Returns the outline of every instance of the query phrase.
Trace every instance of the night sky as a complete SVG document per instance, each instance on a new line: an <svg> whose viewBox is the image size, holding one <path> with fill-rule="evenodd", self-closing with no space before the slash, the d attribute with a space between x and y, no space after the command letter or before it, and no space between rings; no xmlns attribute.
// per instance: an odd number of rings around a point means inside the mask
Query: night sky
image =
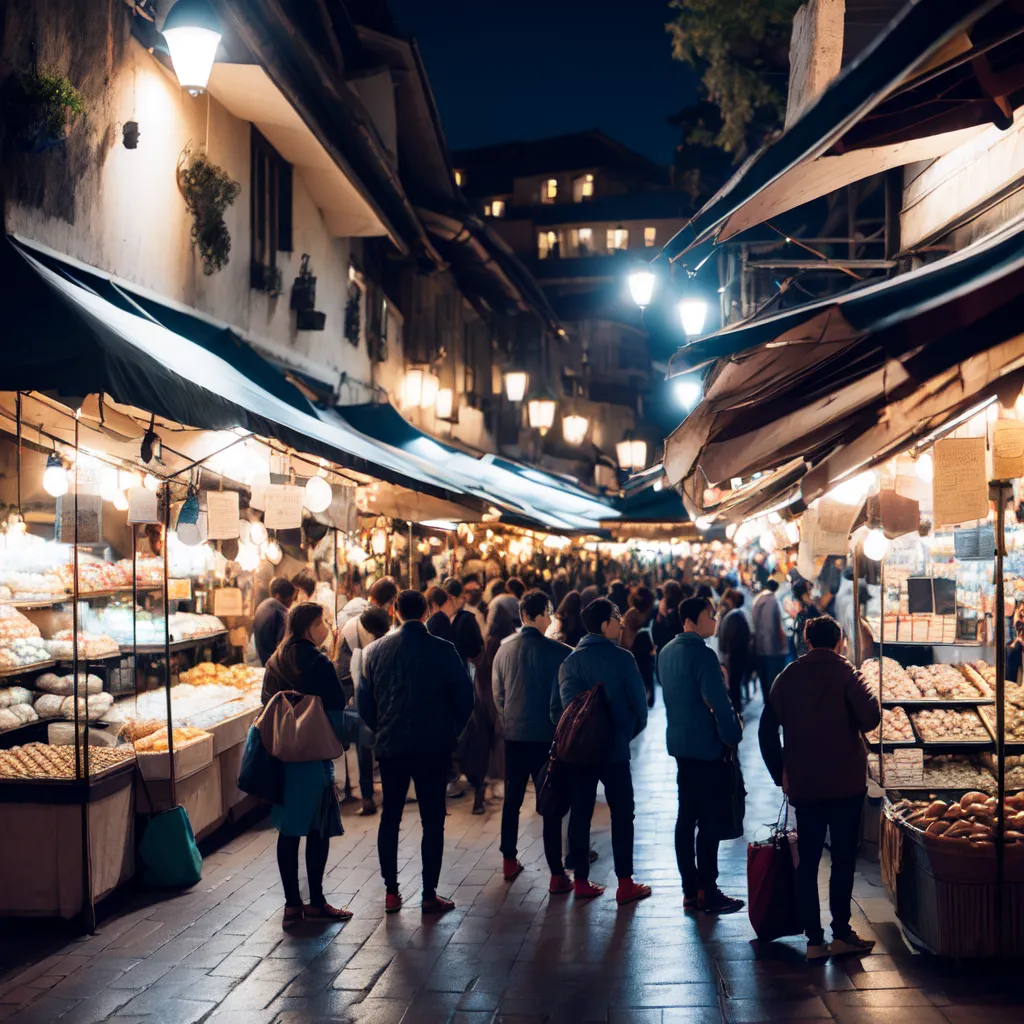
<svg viewBox="0 0 1024 1024"><path fill-rule="evenodd" d="M455 150L517 139L529 140L596 127L663 165L670 164L679 133L665 122L666 117L695 100L693 71L671 58L670 38L663 28L671 13L665 0L390 0L390 7L401 31L417 37L441 114L449 148Z"/></svg>

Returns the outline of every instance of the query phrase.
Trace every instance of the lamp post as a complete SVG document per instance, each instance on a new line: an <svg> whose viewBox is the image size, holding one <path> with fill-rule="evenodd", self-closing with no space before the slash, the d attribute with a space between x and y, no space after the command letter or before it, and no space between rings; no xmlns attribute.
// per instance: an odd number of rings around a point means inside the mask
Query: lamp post
<svg viewBox="0 0 1024 1024"><path fill-rule="evenodd" d="M523 401L526 391L528 380L528 376L525 371L515 370L507 370L504 374L504 384L506 397L509 402L517 403Z"/></svg>
<svg viewBox="0 0 1024 1024"><path fill-rule="evenodd" d="M622 471L635 473L645 469L647 460L647 444L645 440L633 438L632 433L627 433L623 440L616 444L616 455L619 466Z"/></svg>
<svg viewBox="0 0 1024 1024"><path fill-rule="evenodd" d="M646 268L633 271L628 277L628 284L631 296L639 308L643 309L650 304L653 294L656 278L653 272Z"/></svg>
<svg viewBox="0 0 1024 1024"><path fill-rule="evenodd" d="M174 70L181 86L195 96L206 90L218 47L223 34L221 23L209 0L177 0L165 19L162 31L165 38Z"/></svg>
<svg viewBox="0 0 1024 1024"><path fill-rule="evenodd" d="M704 299L690 295L679 302L678 307L682 328L688 339L700 335L703 330L707 312L707 303Z"/></svg>
<svg viewBox="0 0 1024 1024"><path fill-rule="evenodd" d="M562 416L562 432L565 443L574 446L580 446L584 441L589 428L589 418L577 412L570 412Z"/></svg>
<svg viewBox="0 0 1024 1024"><path fill-rule="evenodd" d="M542 437L547 434L554 422L557 403L555 399L549 392L542 390L532 394L527 403L528 422L531 428L538 431Z"/></svg>

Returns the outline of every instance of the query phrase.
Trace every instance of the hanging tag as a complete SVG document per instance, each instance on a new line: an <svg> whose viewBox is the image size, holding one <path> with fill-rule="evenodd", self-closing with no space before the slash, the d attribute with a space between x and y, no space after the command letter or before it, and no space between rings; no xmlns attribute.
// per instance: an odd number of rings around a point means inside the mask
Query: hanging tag
<svg viewBox="0 0 1024 1024"><path fill-rule="evenodd" d="M271 485L266 490L266 503L264 519L265 528L283 530L300 528L302 523L302 513L304 497L304 489L296 486L286 485Z"/></svg>
<svg viewBox="0 0 1024 1024"><path fill-rule="evenodd" d="M207 535L209 539L234 539L239 537L239 496L237 491L206 491L207 517Z"/></svg>
<svg viewBox="0 0 1024 1024"><path fill-rule="evenodd" d="M160 522L157 493L142 486L138 486L128 489L128 500L129 504L127 518L127 523L156 523Z"/></svg>
<svg viewBox="0 0 1024 1024"><path fill-rule="evenodd" d="M986 468L986 437L973 438L947 438L936 441L933 451L933 516L935 526L954 525L987 518L989 507Z"/></svg>

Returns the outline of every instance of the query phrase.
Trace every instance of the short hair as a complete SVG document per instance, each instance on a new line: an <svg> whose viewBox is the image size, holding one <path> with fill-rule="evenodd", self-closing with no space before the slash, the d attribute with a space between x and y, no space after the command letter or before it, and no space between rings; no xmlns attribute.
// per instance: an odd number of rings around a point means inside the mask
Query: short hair
<svg viewBox="0 0 1024 1024"><path fill-rule="evenodd" d="M473 583L480 585L480 580L477 573L468 573L462 576L462 582L463 586Z"/></svg>
<svg viewBox="0 0 1024 1024"><path fill-rule="evenodd" d="M286 605L290 605L294 599L295 593L295 587L291 581L283 577L275 577L271 580L269 590L271 596Z"/></svg>
<svg viewBox="0 0 1024 1024"><path fill-rule="evenodd" d="M772 593L776 593L779 588L779 582L775 578L771 577L764 583L764 588Z"/></svg>
<svg viewBox="0 0 1024 1024"><path fill-rule="evenodd" d="M831 616L825 615L807 620L804 631L804 639L810 648L836 649L842 636L842 632L838 623Z"/></svg>
<svg viewBox="0 0 1024 1024"><path fill-rule="evenodd" d="M418 590L406 589L397 594L396 606L398 615L402 621L418 621L422 619L427 609L427 600Z"/></svg>
<svg viewBox="0 0 1024 1024"><path fill-rule="evenodd" d="M723 599L727 601L734 609L740 609L744 604L745 598L742 592L735 588L728 588L723 595Z"/></svg>
<svg viewBox="0 0 1024 1024"><path fill-rule="evenodd" d="M678 581L670 579L665 581L663 588L663 596L667 608L671 609L677 607L683 599L682 588Z"/></svg>
<svg viewBox="0 0 1024 1024"><path fill-rule="evenodd" d="M685 625L688 621L696 625L702 613L712 607L710 599L706 597L694 597L684 600L679 607L679 615L681 622Z"/></svg>
<svg viewBox="0 0 1024 1024"><path fill-rule="evenodd" d="M603 597L599 597L588 604L582 611L582 622L588 633L599 634L605 624L614 617L619 617L618 607L610 600Z"/></svg>
<svg viewBox="0 0 1024 1024"><path fill-rule="evenodd" d="M640 586L630 595L629 600L630 606L635 608L642 615L646 615L653 608L654 602L654 596L650 589L645 586Z"/></svg>
<svg viewBox="0 0 1024 1024"><path fill-rule="evenodd" d="M511 593L518 601L522 598L526 590L526 586L521 578L513 576L507 581L506 586L507 591Z"/></svg>
<svg viewBox="0 0 1024 1024"><path fill-rule="evenodd" d="M791 593L794 599L800 600L802 597L810 592L810 584L804 579L799 579L793 583Z"/></svg>
<svg viewBox="0 0 1024 1024"><path fill-rule="evenodd" d="M694 588L691 584L683 582L679 584L681 591L683 600L688 599L693 597L695 592Z"/></svg>
<svg viewBox="0 0 1024 1024"><path fill-rule="evenodd" d="M383 636L389 631L391 624L388 614L381 608L374 606L370 606L363 611L359 618L359 624L370 634L375 638L379 638Z"/></svg>
<svg viewBox="0 0 1024 1024"><path fill-rule="evenodd" d="M312 598L315 592L317 583L316 579L308 569L303 569L292 578L291 582L295 588L304 592L308 598Z"/></svg>
<svg viewBox="0 0 1024 1024"><path fill-rule="evenodd" d="M550 601L547 594L537 588L526 592L520 601L520 616L523 621L534 619L544 614L550 608Z"/></svg>
<svg viewBox="0 0 1024 1024"><path fill-rule="evenodd" d="M453 598L459 598L463 592L463 584L457 579L453 577L448 577L443 581L441 585L446 592Z"/></svg>
<svg viewBox="0 0 1024 1024"><path fill-rule="evenodd" d="M440 610L451 598L450 593L442 587L438 586L433 586L428 591L426 595L427 602L431 609L435 609Z"/></svg>
<svg viewBox="0 0 1024 1024"><path fill-rule="evenodd" d="M370 588L368 594L370 601L383 609L395 599L398 590L396 582L391 576L384 576L374 582Z"/></svg>

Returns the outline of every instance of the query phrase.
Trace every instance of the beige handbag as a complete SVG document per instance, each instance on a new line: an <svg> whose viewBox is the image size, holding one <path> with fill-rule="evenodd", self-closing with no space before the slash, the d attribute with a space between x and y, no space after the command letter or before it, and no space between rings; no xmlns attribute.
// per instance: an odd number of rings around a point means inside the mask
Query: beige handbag
<svg viewBox="0 0 1024 1024"><path fill-rule="evenodd" d="M285 763L331 760L341 757L344 752L344 745L337 735L319 697L292 691L279 691L273 695L254 723L259 730L264 748L274 757Z"/></svg>

